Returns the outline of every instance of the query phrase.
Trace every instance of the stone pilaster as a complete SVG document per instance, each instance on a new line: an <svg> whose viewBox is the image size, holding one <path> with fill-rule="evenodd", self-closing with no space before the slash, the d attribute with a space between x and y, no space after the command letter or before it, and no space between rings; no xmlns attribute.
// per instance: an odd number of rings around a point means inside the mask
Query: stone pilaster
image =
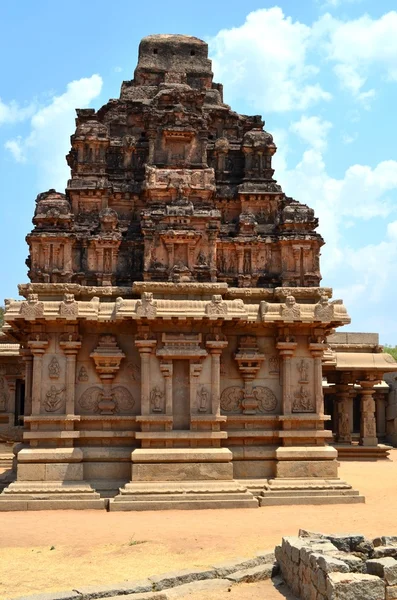
<svg viewBox="0 0 397 600"><path fill-rule="evenodd" d="M282 380L282 415L292 415L292 400L291 377L291 359L293 356L297 346L297 342L287 342L279 341L276 346L279 351L279 354L282 360L281 366Z"/></svg>
<svg viewBox="0 0 397 600"><path fill-rule="evenodd" d="M22 358L25 364L25 387L24 408L24 412L25 416L31 415L32 411L32 385L33 363L33 356L30 349L25 348L21 350Z"/></svg>
<svg viewBox="0 0 397 600"><path fill-rule="evenodd" d="M138 339L134 342L141 356L141 415L149 415L151 411L150 410L150 358L157 344L156 340L150 339Z"/></svg>
<svg viewBox="0 0 397 600"><path fill-rule="evenodd" d="M324 402L322 382L322 358L324 351L324 345L321 343L309 343L309 349L313 358L314 366L313 374L314 382L315 411L317 415L324 416Z"/></svg>
<svg viewBox="0 0 397 600"><path fill-rule="evenodd" d="M351 433L352 428L350 404L352 403L351 392L351 386L345 383L337 385L337 401L336 406L337 410L336 415L336 441L342 443L346 443L350 444L352 440Z"/></svg>
<svg viewBox="0 0 397 600"><path fill-rule="evenodd" d="M360 381L361 388L359 391L361 398L361 412L360 435L360 445L367 446L375 446L379 443L376 434L375 403L373 396L374 394L374 385L377 381Z"/></svg>
<svg viewBox="0 0 397 600"><path fill-rule="evenodd" d="M48 345L48 340L35 340L33 341L29 341L28 344L33 356L32 388L32 408L31 415L40 415L42 384L42 359Z"/></svg>
<svg viewBox="0 0 397 600"><path fill-rule="evenodd" d="M211 356L211 398L212 414L215 416L220 416L220 359L223 349L227 347L228 343L227 341L219 340L209 340L206 344Z"/></svg>
<svg viewBox="0 0 397 600"><path fill-rule="evenodd" d="M73 415L75 412L75 391L76 369L76 360L77 354L81 346L81 342L77 341L61 341L60 345L66 357L66 373L65 377L66 393L66 402L65 415Z"/></svg>
<svg viewBox="0 0 397 600"><path fill-rule="evenodd" d="M165 414L170 417L173 413L173 364L171 360L169 361L160 361L160 369L165 381Z"/></svg>

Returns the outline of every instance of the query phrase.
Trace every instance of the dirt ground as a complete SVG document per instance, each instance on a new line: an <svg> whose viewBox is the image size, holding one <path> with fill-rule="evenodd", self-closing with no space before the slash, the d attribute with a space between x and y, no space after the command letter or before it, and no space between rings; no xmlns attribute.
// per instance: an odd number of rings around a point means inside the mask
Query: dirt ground
<svg viewBox="0 0 397 600"><path fill-rule="evenodd" d="M103 511L49 511L0 513L0 600L46 591L55 591L141 578L187 567L204 567L238 557L250 557L259 551L272 548L279 543L283 535L296 535L299 528L328 532L357 532L372 536L386 534L397 534L397 449L391 452L391 460L375 462L341 462L340 476L366 496L366 504L318 506L290 506L221 510L107 513ZM286 598L273 588L271 582L234 587L227 597L231 600L239 589L239 598L255 599L257 589L259 598Z"/></svg>

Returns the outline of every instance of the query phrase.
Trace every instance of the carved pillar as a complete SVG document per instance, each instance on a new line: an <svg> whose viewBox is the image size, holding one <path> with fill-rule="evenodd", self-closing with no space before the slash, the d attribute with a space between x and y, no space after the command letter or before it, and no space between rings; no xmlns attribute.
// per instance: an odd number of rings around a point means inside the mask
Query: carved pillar
<svg viewBox="0 0 397 600"><path fill-rule="evenodd" d="M324 350L324 347L322 343L309 343L309 349L313 358L314 364L314 387L315 407L315 411L317 415L324 415L324 402L322 380L322 358Z"/></svg>
<svg viewBox="0 0 397 600"><path fill-rule="evenodd" d="M25 416L30 416L32 413L32 384L33 362L33 355L29 349L21 349L22 359L25 364L25 385L24 408L24 412Z"/></svg>
<svg viewBox="0 0 397 600"><path fill-rule="evenodd" d="M42 359L48 345L48 341L40 340L36 340L34 341L29 341L28 345L31 350L33 357L32 389L32 408L31 415L40 415L42 384Z"/></svg>
<svg viewBox="0 0 397 600"><path fill-rule="evenodd" d="M350 405L352 404L351 387L346 383L342 383L337 386L336 421L336 441L342 443L351 443L352 439L351 434L352 425L351 418L351 412Z"/></svg>
<svg viewBox="0 0 397 600"><path fill-rule="evenodd" d="M73 415L75 412L75 391L76 369L76 358L78 351L81 347L81 342L77 341L61 341L60 345L66 356L66 373L65 377L66 393L66 400L65 415Z"/></svg>
<svg viewBox="0 0 397 600"><path fill-rule="evenodd" d="M386 434L386 396L385 392L381 391L377 391L374 397L376 408L376 424L377 436L382 439Z"/></svg>
<svg viewBox="0 0 397 600"><path fill-rule="evenodd" d="M298 343L295 342L278 342L276 347L279 351L280 356L282 360L282 394L283 398L282 403L282 414L289 415L292 413L292 400L291 377L291 359L293 356Z"/></svg>
<svg viewBox="0 0 397 600"><path fill-rule="evenodd" d="M168 256L168 268L171 269L174 265L174 244L169 243L171 244L166 244L166 248Z"/></svg>
<svg viewBox="0 0 397 600"><path fill-rule="evenodd" d="M150 357L157 343L156 340L145 339L143 340L136 340L135 344L141 356L141 415L149 415L151 411L150 410Z"/></svg>
<svg viewBox="0 0 397 600"><path fill-rule="evenodd" d="M172 361L161 361L160 364L160 369L163 376L165 380L165 414L169 416L173 414L173 365Z"/></svg>
<svg viewBox="0 0 397 600"><path fill-rule="evenodd" d="M378 440L376 436L375 403L373 396L374 392L374 385L377 381L360 381L361 388L359 391L361 398L361 411L360 434L360 445L367 446L375 446L378 444Z"/></svg>
<svg viewBox="0 0 397 600"><path fill-rule="evenodd" d="M211 281L214 282L216 281L216 268L217 260L216 251L217 253L216 237L215 233L211 232L209 234L209 261L210 273Z"/></svg>
<svg viewBox="0 0 397 600"><path fill-rule="evenodd" d="M220 416L220 359L223 349L227 347L228 343L227 341L215 340L209 340L206 344L211 356L211 401L212 409L211 411L214 416Z"/></svg>
<svg viewBox="0 0 397 600"><path fill-rule="evenodd" d="M202 369L202 364L194 361L190 361L190 415L195 414L195 406L197 398L197 388L198 380L200 376Z"/></svg>
<svg viewBox="0 0 397 600"><path fill-rule="evenodd" d="M236 250L237 256L237 269L238 275L243 275L244 273L244 249L240 247L239 246Z"/></svg>

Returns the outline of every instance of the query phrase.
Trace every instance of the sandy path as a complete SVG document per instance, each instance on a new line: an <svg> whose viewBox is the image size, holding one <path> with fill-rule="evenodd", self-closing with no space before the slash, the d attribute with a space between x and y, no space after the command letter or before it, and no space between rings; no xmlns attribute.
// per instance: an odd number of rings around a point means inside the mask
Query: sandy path
<svg viewBox="0 0 397 600"><path fill-rule="evenodd" d="M366 495L366 504L348 505L281 507L268 507L259 509L109 513L98 511L51 511L0 513L0 598L15 597L22 594L75 588L83 585L107 583L140 578L190 566L203 567L231 558L253 556L257 551L275 547L283 535L296 534L299 527L315 530L348 532L353 530L371 536L397 533L397 449L392 452L392 461L368 462L341 462L340 476Z"/></svg>

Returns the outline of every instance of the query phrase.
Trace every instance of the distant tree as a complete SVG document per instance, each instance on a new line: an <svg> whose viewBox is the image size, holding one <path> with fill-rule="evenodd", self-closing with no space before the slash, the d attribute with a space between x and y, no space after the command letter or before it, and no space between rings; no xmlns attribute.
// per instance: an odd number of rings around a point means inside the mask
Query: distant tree
<svg viewBox="0 0 397 600"><path fill-rule="evenodd" d="M384 351L388 353L397 361L397 346L385 345L384 347Z"/></svg>

